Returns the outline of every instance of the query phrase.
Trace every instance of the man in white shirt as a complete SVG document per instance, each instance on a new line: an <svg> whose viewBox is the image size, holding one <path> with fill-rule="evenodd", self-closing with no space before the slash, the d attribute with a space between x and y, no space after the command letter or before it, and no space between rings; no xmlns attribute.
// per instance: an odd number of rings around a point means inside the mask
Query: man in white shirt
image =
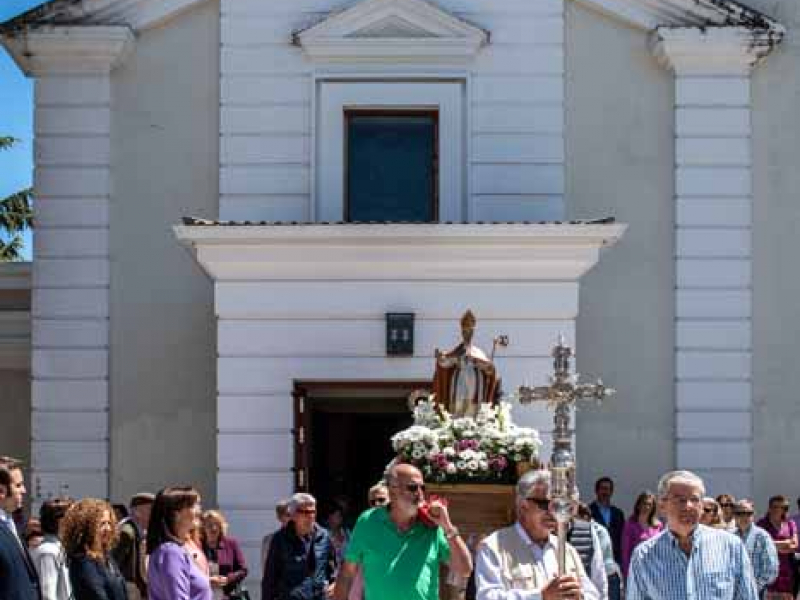
<svg viewBox="0 0 800 600"><path fill-rule="evenodd" d="M522 477L517 486L517 521L514 525L494 532L481 543L477 551L475 577L478 600L599 600L599 593L585 572L579 555L571 545L567 545L566 562L566 574L558 577L557 554L557 538L552 533L556 524L550 509L550 474L546 471L530 471Z"/></svg>

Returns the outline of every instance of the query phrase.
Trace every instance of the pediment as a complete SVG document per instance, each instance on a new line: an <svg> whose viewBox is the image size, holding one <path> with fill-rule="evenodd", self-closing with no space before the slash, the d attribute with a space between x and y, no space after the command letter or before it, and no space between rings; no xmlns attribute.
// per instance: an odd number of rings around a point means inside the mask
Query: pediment
<svg viewBox="0 0 800 600"><path fill-rule="evenodd" d="M489 33L423 0L363 0L356 4L333 14L308 29L295 33L294 40L312 60L324 62L361 61L423 62L427 60L469 62L489 40Z"/></svg>

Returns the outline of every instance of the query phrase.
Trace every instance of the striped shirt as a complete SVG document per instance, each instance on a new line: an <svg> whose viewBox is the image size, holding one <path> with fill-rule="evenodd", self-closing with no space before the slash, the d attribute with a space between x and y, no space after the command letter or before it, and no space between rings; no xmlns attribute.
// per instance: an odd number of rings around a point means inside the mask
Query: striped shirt
<svg viewBox="0 0 800 600"><path fill-rule="evenodd" d="M746 533L737 530L737 534L742 539L747 549L751 562L759 591L765 588L777 578L779 570L779 559L775 545L769 533L757 525L751 525Z"/></svg>
<svg viewBox="0 0 800 600"><path fill-rule="evenodd" d="M745 546L736 536L724 531L697 524L692 536L692 550L688 557L680 548L677 539L671 531L666 530L639 545L634 552L630 567L626 600L758 600L758 593Z"/></svg>

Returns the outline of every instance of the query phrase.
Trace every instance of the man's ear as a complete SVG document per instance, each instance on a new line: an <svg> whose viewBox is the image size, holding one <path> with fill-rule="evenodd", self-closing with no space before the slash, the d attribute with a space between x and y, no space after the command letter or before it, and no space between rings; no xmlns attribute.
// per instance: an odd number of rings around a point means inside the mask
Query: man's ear
<svg viewBox="0 0 800 600"><path fill-rule="evenodd" d="M0 500L2 500L8 496L9 494L9 487L2 484L0 484Z"/></svg>

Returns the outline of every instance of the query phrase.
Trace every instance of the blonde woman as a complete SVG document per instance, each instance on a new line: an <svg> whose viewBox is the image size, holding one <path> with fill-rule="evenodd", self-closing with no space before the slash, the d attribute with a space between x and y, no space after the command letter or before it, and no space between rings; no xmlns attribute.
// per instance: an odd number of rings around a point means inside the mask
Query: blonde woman
<svg viewBox="0 0 800 600"><path fill-rule="evenodd" d="M89 498L78 501L68 509L60 525L61 536L67 561L74 600L127 600L125 581L110 553L116 542L116 519L112 508L109 503L103 500Z"/></svg>
<svg viewBox="0 0 800 600"><path fill-rule="evenodd" d="M228 524L222 513L216 510L207 510L203 515L203 548L211 570L211 584L214 589L221 590L224 598L229 598L235 591L238 585L246 578L248 571L243 553L236 539L228 535Z"/></svg>

